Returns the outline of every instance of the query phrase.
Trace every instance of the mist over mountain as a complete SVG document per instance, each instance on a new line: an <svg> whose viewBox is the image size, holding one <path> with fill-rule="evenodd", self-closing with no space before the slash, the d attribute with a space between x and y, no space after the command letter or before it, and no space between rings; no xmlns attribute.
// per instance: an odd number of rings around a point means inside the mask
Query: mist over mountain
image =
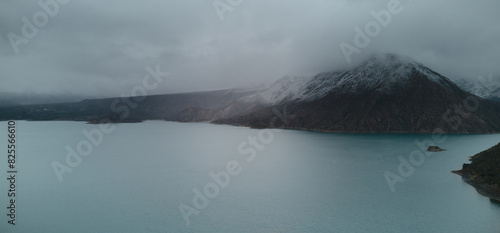
<svg viewBox="0 0 500 233"><path fill-rule="evenodd" d="M400 1L378 0L315 0L303 1L263 0L246 1L231 11L226 11L222 22L213 3L219 1L155 1L146 3L128 0L114 1L65 1L50 7L54 0L41 1L0 1L0 68L2 72L0 93L7 93L53 95L57 96L71 94L88 98L109 98L128 94L147 73L145 68L159 66L171 75L149 95L220 90L274 81L287 74L311 76L334 68L347 67L362 61L371 54L385 52L408 55L449 78L462 77L474 78L481 74L500 74L498 40L500 33L498 29L500 1L441 0ZM365 27L376 23L381 27L376 36L369 36L369 43L351 56L352 62L348 62L339 45L343 43L353 45L359 29L366 32ZM394 14L381 26L373 14L387 11L389 2L398 3L398 14ZM37 26L32 17L45 14L53 8L49 18L42 28Z"/></svg>
<svg viewBox="0 0 500 233"><path fill-rule="evenodd" d="M0 93L0 106L10 106L23 105L44 104L63 103L76 102L82 100L86 98L85 96L69 95L71 94L65 95L58 95L36 94L24 94L4 93Z"/></svg>
<svg viewBox="0 0 500 233"><path fill-rule="evenodd" d="M84 100L76 103L5 107L0 110L0 119L55 120L80 120L98 123L103 120L114 122L134 122L153 119L188 122L205 121L221 124L239 125L260 128L274 127L337 132L378 132L431 133L437 129L449 133L487 133L500 132L500 103L484 99L463 90L449 79L408 57L392 54L379 54L371 57L363 63L351 70L321 73L311 77L299 77L287 76L267 86L253 89L241 89L135 97L128 97ZM285 124L277 125L270 124L276 116L276 110L287 109L289 115L296 116Z"/></svg>

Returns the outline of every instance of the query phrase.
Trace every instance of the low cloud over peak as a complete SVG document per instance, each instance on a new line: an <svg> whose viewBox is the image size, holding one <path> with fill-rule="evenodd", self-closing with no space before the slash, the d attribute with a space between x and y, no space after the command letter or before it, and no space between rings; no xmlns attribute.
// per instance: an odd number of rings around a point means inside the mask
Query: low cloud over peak
<svg viewBox="0 0 500 233"><path fill-rule="evenodd" d="M387 0L327 1L323 0L299 1L270 0L240 1L219 0L217 9L211 1L192 0L186 1L74 1L48 0L34 1L1 1L0 6L0 68L2 72L0 93L68 95L101 97L127 95L136 85L141 85L147 72L146 67L160 65L162 70L170 74L151 94L221 89L261 84L276 80L287 74L296 75L309 75L352 66L374 53L395 53L411 57L450 78L474 78L491 74L496 77L500 72L498 65L500 58L500 27L499 2L458 0L431 1ZM341 48L342 42L357 49L347 59ZM385 16L383 12L390 12L390 19Z"/></svg>

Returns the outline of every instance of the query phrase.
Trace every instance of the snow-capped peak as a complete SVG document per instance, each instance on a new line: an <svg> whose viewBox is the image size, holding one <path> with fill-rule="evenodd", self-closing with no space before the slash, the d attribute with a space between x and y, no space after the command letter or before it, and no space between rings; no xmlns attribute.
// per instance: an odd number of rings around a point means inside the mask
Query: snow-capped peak
<svg viewBox="0 0 500 233"><path fill-rule="evenodd" d="M392 54L382 54L373 56L366 62L352 70L340 74L335 88L337 92L346 93L344 92L357 93L368 90L375 90L381 92L390 94L395 87L407 85L409 82L413 72L419 72L425 75L430 80L444 86L449 86L449 80L412 59L404 56Z"/></svg>
<svg viewBox="0 0 500 233"><path fill-rule="evenodd" d="M408 57L392 54L381 54L373 56L365 62L352 70L341 72L329 72L321 73L313 77L298 77L286 76L272 84L270 87L254 95L245 97L241 100L248 101L257 101L261 103L270 105L277 104L287 101L312 101L325 96L330 93L351 93L355 94L370 90L374 90L380 92L389 94L397 88L403 86L408 85L411 77L414 72L419 72L424 75L430 80L444 86L449 86L451 81L421 64Z"/></svg>

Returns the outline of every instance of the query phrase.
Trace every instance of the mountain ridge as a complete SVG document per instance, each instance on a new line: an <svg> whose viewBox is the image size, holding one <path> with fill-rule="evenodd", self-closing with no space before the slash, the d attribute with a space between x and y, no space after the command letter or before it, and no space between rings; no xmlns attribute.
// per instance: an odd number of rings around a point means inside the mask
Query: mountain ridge
<svg viewBox="0 0 500 233"><path fill-rule="evenodd" d="M216 120L216 123L248 126L259 128L263 127L274 117L271 109L276 108L280 109L287 105L290 113L299 116L291 121L285 128L340 132L392 132L431 133L438 128L449 133L488 133L499 132L500 128L500 108L498 104L474 96L464 91L449 79L415 61L410 58L391 54L383 54L371 58L352 70L340 72L327 72L317 75L302 86L301 91L291 92L300 94L286 97L288 101L269 104L257 111L231 118ZM455 106L463 106L468 99L477 101L479 106L473 111L466 113L457 113L447 114L447 111L455 111ZM456 126L453 122L460 120L460 125Z"/></svg>
<svg viewBox="0 0 500 233"><path fill-rule="evenodd" d="M408 57L392 54L380 54L372 57L358 66L349 70L320 73L311 77L299 77L287 76L264 88L245 90L230 90L148 96L136 106L126 104L132 97L87 100L75 103L47 105L0 107L0 120L20 119L33 120L77 120L95 123L108 118L113 122L134 122L146 120L163 120L189 122L204 121L220 124L240 125L258 128L269 127L269 123L276 117L274 109L288 108L289 113L296 116L285 125L274 126L280 128L300 129L336 132L380 132L431 133L438 128L448 133L489 133L500 132L500 104L473 95L461 89L449 79ZM113 105L118 105L123 111L117 112ZM474 102L474 110L467 106Z"/></svg>

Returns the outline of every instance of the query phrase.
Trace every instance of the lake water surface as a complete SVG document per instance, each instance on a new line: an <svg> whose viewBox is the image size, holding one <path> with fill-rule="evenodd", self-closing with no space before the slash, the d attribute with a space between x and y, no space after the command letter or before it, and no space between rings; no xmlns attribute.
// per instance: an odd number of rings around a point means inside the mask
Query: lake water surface
<svg viewBox="0 0 500 233"><path fill-rule="evenodd" d="M105 134L101 144L92 148L92 152L59 181L52 166L54 161L66 165L67 146L75 149L80 142L87 140L82 130L89 131L100 127L79 122L33 122L17 121L18 150L16 190L16 226L7 225L8 188L6 156L0 161L1 187L0 201L1 213L0 232L75 233L101 232L105 233L150 232L250 233L293 232L494 232L500 232L500 206L479 194L450 170L458 170L469 157L500 142L500 135L451 135L439 146L449 150L427 156L420 166L415 166L413 173L394 185L394 193L390 188L383 174L388 171L397 175L401 157L409 160L410 152L418 150L415 140L432 139L430 135L380 134L340 134L287 130L277 132L202 123L180 123L155 121L133 124L116 124L113 132ZM209 174L228 170L228 163L235 174L215 191L213 178ZM6 154L7 122L0 122L0 148ZM190 207L198 213L189 216L189 227L178 206ZM196 190L204 191L206 185L212 198L196 199ZM198 201L199 210L193 203L193 197ZM251 142L254 136L258 142Z"/></svg>

